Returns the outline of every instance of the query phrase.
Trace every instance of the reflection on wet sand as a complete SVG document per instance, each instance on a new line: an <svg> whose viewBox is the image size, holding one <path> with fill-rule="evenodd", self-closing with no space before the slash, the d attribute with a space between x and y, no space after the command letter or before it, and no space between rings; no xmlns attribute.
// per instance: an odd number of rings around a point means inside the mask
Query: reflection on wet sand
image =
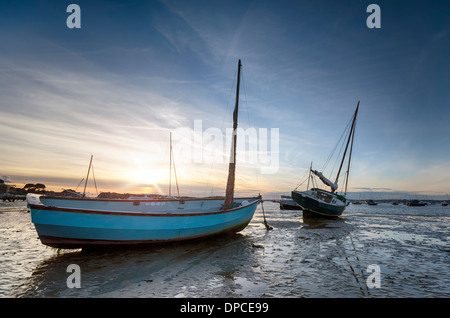
<svg viewBox="0 0 450 318"><path fill-rule="evenodd" d="M308 239L313 243L313 247L318 251L322 251L318 254L318 258L332 275L328 275L330 280L335 280L339 279L336 274L338 271L345 277L354 279L354 283L359 289L361 296L368 296L370 293L365 283L365 278L364 269L360 262L358 255L358 251L355 246L352 236L355 227L344 218L323 218L303 216L303 226L300 228L304 231L313 230L314 239L309 237L301 236L304 239ZM332 294L330 297L334 297Z"/></svg>
<svg viewBox="0 0 450 318"><path fill-rule="evenodd" d="M304 226L312 229L331 228L342 228L346 222L344 218L327 218L307 217L303 216L303 218L302 218Z"/></svg>
<svg viewBox="0 0 450 318"><path fill-rule="evenodd" d="M28 297L74 297L94 295L100 296L141 297L163 297L180 296L180 290L185 290L186 296L190 294L189 290L202 288L201 284L206 284L208 288L219 287L225 284L219 282L230 280L223 273L239 272L241 266L255 266L255 261L252 257L252 251L257 248L253 247L251 239L241 234L234 234L215 237L205 240L154 246L123 248L81 250L77 252L63 253L44 260L35 269L32 276L22 286L21 296ZM68 276L67 267L71 264L77 264L81 269L81 289L68 289L66 282ZM115 294L117 290L132 289L139 285L142 289L137 296L131 291ZM213 270L216 274L213 278L207 277ZM230 286L230 293L233 294L233 286ZM152 291L147 290L146 286L151 286ZM240 282L234 282L230 285L236 285Z"/></svg>

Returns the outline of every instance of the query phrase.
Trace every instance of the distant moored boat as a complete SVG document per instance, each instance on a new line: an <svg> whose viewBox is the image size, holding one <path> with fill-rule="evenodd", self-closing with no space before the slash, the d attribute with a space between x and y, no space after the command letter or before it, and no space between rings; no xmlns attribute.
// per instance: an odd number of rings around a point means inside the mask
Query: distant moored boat
<svg viewBox="0 0 450 318"><path fill-rule="evenodd" d="M281 211L282 210L301 210L301 207L293 200L291 196L288 196L283 195L282 194L281 199L279 202Z"/></svg>
<svg viewBox="0 0 450 318"><path fill-rule="evenodd" d="M366 203L368 205L376 205L379 203L374 202L376 201L370 200L366 200L365 204Z"/></svg>
<svg viewBox="0 0 450 318"><path fill-rule="evenodd" d="M407 205L410 206L425 206L427 205L426 202L416 200L412 200L408 202Z"/></svg>

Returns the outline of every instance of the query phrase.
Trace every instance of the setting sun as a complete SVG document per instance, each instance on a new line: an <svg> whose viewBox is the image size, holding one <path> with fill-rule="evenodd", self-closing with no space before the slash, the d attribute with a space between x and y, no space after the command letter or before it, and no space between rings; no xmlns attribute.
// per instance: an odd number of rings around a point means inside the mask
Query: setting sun
<svg viewBox="0 0 450 318"><path fill-rule="evenodd" d="M156 184L167 184L169 180L168 171L160 169L161 168L156 168L154 169L149 169L137 171L134 178L137 182L138 183L146 185L152 185L152 186Z"/></svg>

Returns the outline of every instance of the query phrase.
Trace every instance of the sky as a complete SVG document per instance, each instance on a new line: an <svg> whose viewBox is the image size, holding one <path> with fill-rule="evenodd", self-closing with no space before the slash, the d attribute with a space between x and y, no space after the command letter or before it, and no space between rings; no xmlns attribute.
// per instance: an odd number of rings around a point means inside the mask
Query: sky
<svg viewBox="0 0 450 318"><path fill-rule="evenodd" d="M337 1L269 0L100 1L72 0L6 1L0 0L0 178L11 184L44 183L49 190L82 189L92 154L95 179L99 192L157 193L168 194L170 175L173 194L176 190L174 172L170 173L170 135L172 131L173 155L180 195L224 195L228 168L230 130L234 105L238 59L242 60L238 142L236 184L236 195L261 194L268 198L276 198L304 185L311 163L315 169L322 169L360 101L351 163L349 191L355 193L366 192L377 198L401 195L447 198L450 190L450 3L446 1L371 1L341 0ZM369 28L367 7L374 2L379 6L379 28ZM68 28L68 19L74 11L66 9L72 3L80 7L80 28ZM333 158L323 173L334 181L335 163ZM87 191L96 193L90 174Z"/></svg>

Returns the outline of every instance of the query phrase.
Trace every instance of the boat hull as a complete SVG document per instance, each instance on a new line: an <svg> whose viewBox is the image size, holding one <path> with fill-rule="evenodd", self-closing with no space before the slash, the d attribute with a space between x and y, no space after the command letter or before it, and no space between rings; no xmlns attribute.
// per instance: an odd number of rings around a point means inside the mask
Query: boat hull
<svg viewBox="0 0 450 318"><path fill-rule="evenodd" d="M310 191L301 192L299 191L293 191L292 196L293 200L303 209L303 215L307 217L337 217L341 216L344 211L346 206L346 202L339 200L338 204L334 204L328 203L317 198L312 195ZM337 195L326 192L330 195L337 197Z"/></svg>
<svg viewBox="0 0 450 318"><path fill-rule="evenodd" d="M148 211L131 211L133 207L140 208L133 202L128 202L129 209L117 210L100 210L101 203L95 202L96 210L88 209L61 207L43 205L29 204L32 220L42 243L49 246L60 248L76 248L99 245L128 245L161 243L196 239L231 232L238 232L244 229L251 220L255 212L259 199L251 201L244 201L243 205L229 210L197 209L193 208L185 210L178 209L174 211L172 209L162 210L163 205L158 200L160 210L151 211L150 207L154 208L158 205L149 205ZM110 208L115 205L119 206L125 202L106 201ZM66 205L81 205L87 203L75 202L68 200ZM191 205L200 205L201 203L197 201ZM209 201L209 205L215 204Z"/></svg>
<svg viewBox="0 0 450 318"><path fill-rule="evenodd" d="M427 203L416 200L414 200L409 202L408 201L407 206L426 206L426 204Z"/></svg>

